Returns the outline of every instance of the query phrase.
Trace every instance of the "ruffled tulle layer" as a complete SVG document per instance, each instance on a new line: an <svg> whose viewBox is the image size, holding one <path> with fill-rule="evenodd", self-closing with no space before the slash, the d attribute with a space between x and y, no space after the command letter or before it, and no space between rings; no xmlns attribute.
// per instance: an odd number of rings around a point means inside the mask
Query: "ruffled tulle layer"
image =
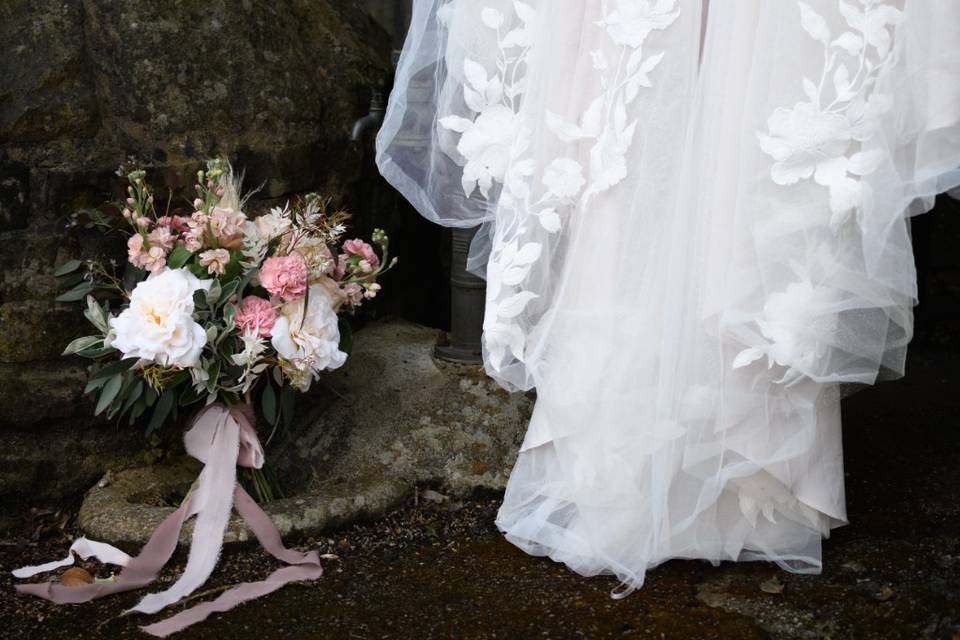
<svg viewBox="0 0 960 640"><path fill-rule="evenodd" d="M487 290L484 343L486 370L507 389L537 389L538 401L527 439L512 475L497 523L510 540L531 553L549 556L584 574L614 573L632 588L642 583L646 569L672 557L723 560L766 559L793 571L819 571L821 538L845 520L839 410L839 386L902 373L917 292L908 216L928 210L935 194L960 185L960 3L949 0L807 0L803 2L707 2L703 0L566 0L562 12L549 0L418 0L377 151L382 172L426 216L445 225L486 224L473 259L486 262Z"/></svg>

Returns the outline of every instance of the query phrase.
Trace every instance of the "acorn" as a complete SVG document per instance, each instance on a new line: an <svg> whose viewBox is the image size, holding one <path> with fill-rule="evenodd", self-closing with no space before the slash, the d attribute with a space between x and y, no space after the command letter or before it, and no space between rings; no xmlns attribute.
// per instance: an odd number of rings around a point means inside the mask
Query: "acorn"
<svg viewBox="0 0 960 640"><path fill-rule="evenodd" d="M79 567L73 567L63 572L60 576L59 581L62 585L69 587L81 586L94 583L94 577L86 570Z"/></svg>

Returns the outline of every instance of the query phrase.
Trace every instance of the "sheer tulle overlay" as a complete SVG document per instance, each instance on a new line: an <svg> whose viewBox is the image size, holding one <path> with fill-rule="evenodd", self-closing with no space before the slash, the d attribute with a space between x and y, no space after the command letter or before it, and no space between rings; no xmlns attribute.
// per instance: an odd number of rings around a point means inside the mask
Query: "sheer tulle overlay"
<svg viewBox="0 0 960 640"><path fill-rule="evenodd" d="M472 249L472 263L488 281L484 343L486 371L509 389L537 388L537 405L497 520L508 539L530 553L550 556L582 574L614 573L630 588L641 586L647 569L671 558L774 561L790 572L820 571L820 540L845 521L839 403L842 383L873 383L880 373L901 375L916 293L908 216L928 210L936 194L960 185L960 5L952 0L840 0L712 2L693 0L418 0L377 151L381 171L428 219L454 226L484 225Z"/></svg>

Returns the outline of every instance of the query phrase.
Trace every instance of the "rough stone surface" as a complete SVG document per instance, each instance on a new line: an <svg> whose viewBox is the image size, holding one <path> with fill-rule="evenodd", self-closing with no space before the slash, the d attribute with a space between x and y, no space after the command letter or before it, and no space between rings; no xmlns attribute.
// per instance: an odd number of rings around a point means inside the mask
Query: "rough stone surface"
<svg viewBox="0 0 960 640"><path fill-rule="evenodd" d="M293 496L268 504L266 509L283 535L309 535L354 521L377 517L394 507L418 485L430 484L448 495L464 496L478 489L503 490L532 410L532 399L524 394L509 394L498 388L478 367L455 366L437 362L431 357L436 331L399 320L384 320L372 323L356 335L355 350L346 366L324 378L327 389L305 426L268 453L288 485L303 488ZM133 469L113 474L89 491L79 513L78 524L89 536L122 544L142 544L197 476L197 464L181 463ZM227 534L227 542L245 542L251 535L235 515ZM187 540L192 530L187 526L182 535Z"/></svg>
<svg viewBox="0 0 960 640"><path fill-rule="evenodd" d="M25 429L6 428L2 431L3 447L0 453L0 500L25 506L78 497L84 491L99 480L107 469L121 469L138 463L143 440L140 430L93 423L89 420L71 420ZM40 407L36 413L44 413L48 409ZM68 384L76 384L68 378Z"/></svg>

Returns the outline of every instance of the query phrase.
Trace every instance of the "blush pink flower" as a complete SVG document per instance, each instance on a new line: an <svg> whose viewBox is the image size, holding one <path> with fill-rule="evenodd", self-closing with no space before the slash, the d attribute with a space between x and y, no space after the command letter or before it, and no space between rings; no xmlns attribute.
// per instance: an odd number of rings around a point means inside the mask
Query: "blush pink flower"
<svg viewBox="0 0 960 640"><path fill-rule="evenodd" d="M358 283L350 283L343 287L343 292L346 297L348 303L353 306L359 306L362 302L364 298L364 290Z"/></svg>
<svg viewBox="0 0 960 640"><path fill-rule="evenodd" d="M354 255L359 256L362 261L366 261L370 265L371 270L375 270L380 264L379 258L371 245L360 239L352 239L343 243L343 251L348 255Z"/></svg>
<svg viewBox="0 0 960 640"><path fill-rule="evenodd" d="M287 256L276 256L268 258L264 261L259 273L259 279L261 284L271 295L279 297L282 301L292 301L303 297L306 293L308 281L308 270L305 260L301 255L295 253Z"/></svg>
<svg viewBox="0 0 960 640"><path fill-rule="evenodd" d="M168 226L159 225L149 232L147 239L151 247L156 246L162 247L166 252L173 248L175 237Z"/></svg>
<svg viewBox="0 0 960 640"><path fill-rule="evenodd" d="M235 209L216 207L209 217L209 225L219 244L224 247L235 249L242 247L244 235L243 231L247 219L244 213Z"/></svg>
<svg viewBox="0 0 960 640"><path fill-rule="evenodd" d="M333 275L336 280L341 280L345 276L347 267L347 261L349 257L347 254L339 254Z"/></svg>
<svg viewBox="0 0 960 640"><path fill-rule="evenodd" d="M138 233L129 237L127 242L128 252L128 259L130 263L139 268L142 267L140 258L143 251L144 243L144 237Z"/></svg>
<svg viewBox="0 0 960 640"><path fill-rule="evenodd" d="M160 271L164 269L166 265L167 252L161 246L154 246L145 252L140 254L141 267L151 273Z"/></svg>
<svg viewBox="0 0 960 640"><path fill-rule="evenodd" d="M210 249L199 254L199 261L200 265L206 267L208 272L212 275L217 274L223 274L227 265L230 260L230 252L224 249Z"/></svg>
<svg viewBox="0 0 960 640"><path fill-rule="evenodd" d="M242 299L240 306L236 307L235 322L242 334L252 333L259 337L271 338L271 332L277 317L276 311L268 300L255 296L248 296Z"/></svg>

